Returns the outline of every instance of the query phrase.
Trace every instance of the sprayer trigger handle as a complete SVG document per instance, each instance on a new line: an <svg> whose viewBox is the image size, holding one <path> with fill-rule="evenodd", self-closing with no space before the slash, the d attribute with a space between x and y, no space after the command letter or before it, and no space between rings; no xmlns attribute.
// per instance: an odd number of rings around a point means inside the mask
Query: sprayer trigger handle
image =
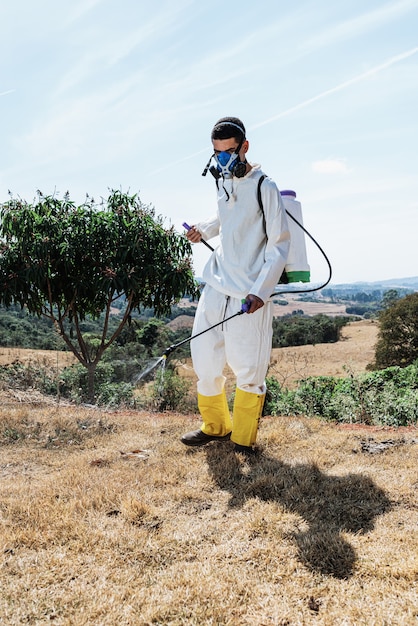
<svg viewBox="0 0 418 626"><path fill-rule="evenodd" d="M182 225L186 230L190 230L191 228L185 221Z"/></svg>
<svg viewBox="0 0 418 626"><path fill-rule="evenodd" d="M242 299L241 302L241 311L244 313L248 312L249 308L250 308L250 304L246 299Z"/></svg>

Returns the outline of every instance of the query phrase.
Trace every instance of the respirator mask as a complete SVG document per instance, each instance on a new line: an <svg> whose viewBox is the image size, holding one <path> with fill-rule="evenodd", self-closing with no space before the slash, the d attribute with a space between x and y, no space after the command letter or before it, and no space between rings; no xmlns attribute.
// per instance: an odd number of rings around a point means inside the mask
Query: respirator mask
<svg viewBox="0 0 418 626"><path fill-rule="evenodd" d="M241 149L244 140L242 140L236 149L236 151L232 153L225 151L217 154L215 153L211 156L201 176L205 176L209 170L216 179L222 178L225 179L231 178L234 176L241 179L246 173L247 160L240 161L239 153ZM217 165L211 165L213 158Z"/></svg>
<svg viewBox="0 0 418 626"><path fill-rule="evenodd" d="M238 152L240 151L238 147L237 152L232 153L228 152L220 152L219 154L215 154L214 156L216 163L216 167L218 174L224 178L231 178L235 176L239 178L244 176L246 168L246 163L240 161Z"/></svg>

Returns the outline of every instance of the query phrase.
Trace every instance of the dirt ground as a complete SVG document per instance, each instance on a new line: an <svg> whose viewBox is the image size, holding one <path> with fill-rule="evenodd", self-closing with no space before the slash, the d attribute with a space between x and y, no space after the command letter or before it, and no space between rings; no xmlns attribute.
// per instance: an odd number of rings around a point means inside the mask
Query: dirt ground
<svg viewBox="0 0 418 626"><path fill-rule="evenodd" d="M40 626L53 623L58 626L186 626L417 626L418 593L416 433L361 431L349 424L344 429L318 419L299 416L266 417L262 420L258 440L262 453L250 459L234 452L232 442L213 442L201 449L186 449L180 442L180 435L199 426L199 416L129 410L111 411L87 407L0 402L0 624Z"/></svg>

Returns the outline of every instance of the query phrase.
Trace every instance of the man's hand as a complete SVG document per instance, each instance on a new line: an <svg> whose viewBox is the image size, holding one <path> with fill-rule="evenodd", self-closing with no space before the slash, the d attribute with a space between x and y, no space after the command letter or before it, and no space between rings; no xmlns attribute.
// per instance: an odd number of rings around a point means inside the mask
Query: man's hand
<svg viewBox="0 0 418 626"><path fill-rule="evenodd" d="M249 306L247 313L253 313L259 309L264 306L264 303L262 299L261 299L257 296L253 294L248 294L245 299Z"/></svg>
<svg viewBox="0 0 418 626"><path fill-rule="evenodd" d="M187 239L193 243L198 243L201 241L202 237L201 233L193 226L191 226L189 230L185 233Z"/></svg>

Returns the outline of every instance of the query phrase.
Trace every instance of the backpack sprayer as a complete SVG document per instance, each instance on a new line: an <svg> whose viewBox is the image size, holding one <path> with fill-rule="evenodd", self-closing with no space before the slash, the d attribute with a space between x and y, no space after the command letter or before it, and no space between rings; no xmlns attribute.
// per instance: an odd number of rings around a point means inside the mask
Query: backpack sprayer
<svg viewBox="0 0 418 626"><path fill-rule="evenodd" d="M307 293L317 291L324 288L330 281L332 276L332 268L329 259L320 245L302 224L302 215L300 202L296 201L296 194L293 190L280 191L285 207L286 213L291 219L289 226L291 241L287 262L279 284L286 284L298 282L310 282L310 272L306 254L305 234L309 237L322 254L328 266L329 274L327 280L317 287L297 290L291 289L275 292L270 296L292 293ZM249 308L248 302L243 298L241 307L239 311L202 331L168 347L158 361L157 364L168 357L175 349L226 322L247 312ZM265 226L265 219L261 196L261 184L266 176L262 176L259 181L257 193L259 205L263 216L263 222ZM200 242L213 252L214 248L206 241L201 238ZM191 228L185 221L182 226L187 230Z"/></svg>

